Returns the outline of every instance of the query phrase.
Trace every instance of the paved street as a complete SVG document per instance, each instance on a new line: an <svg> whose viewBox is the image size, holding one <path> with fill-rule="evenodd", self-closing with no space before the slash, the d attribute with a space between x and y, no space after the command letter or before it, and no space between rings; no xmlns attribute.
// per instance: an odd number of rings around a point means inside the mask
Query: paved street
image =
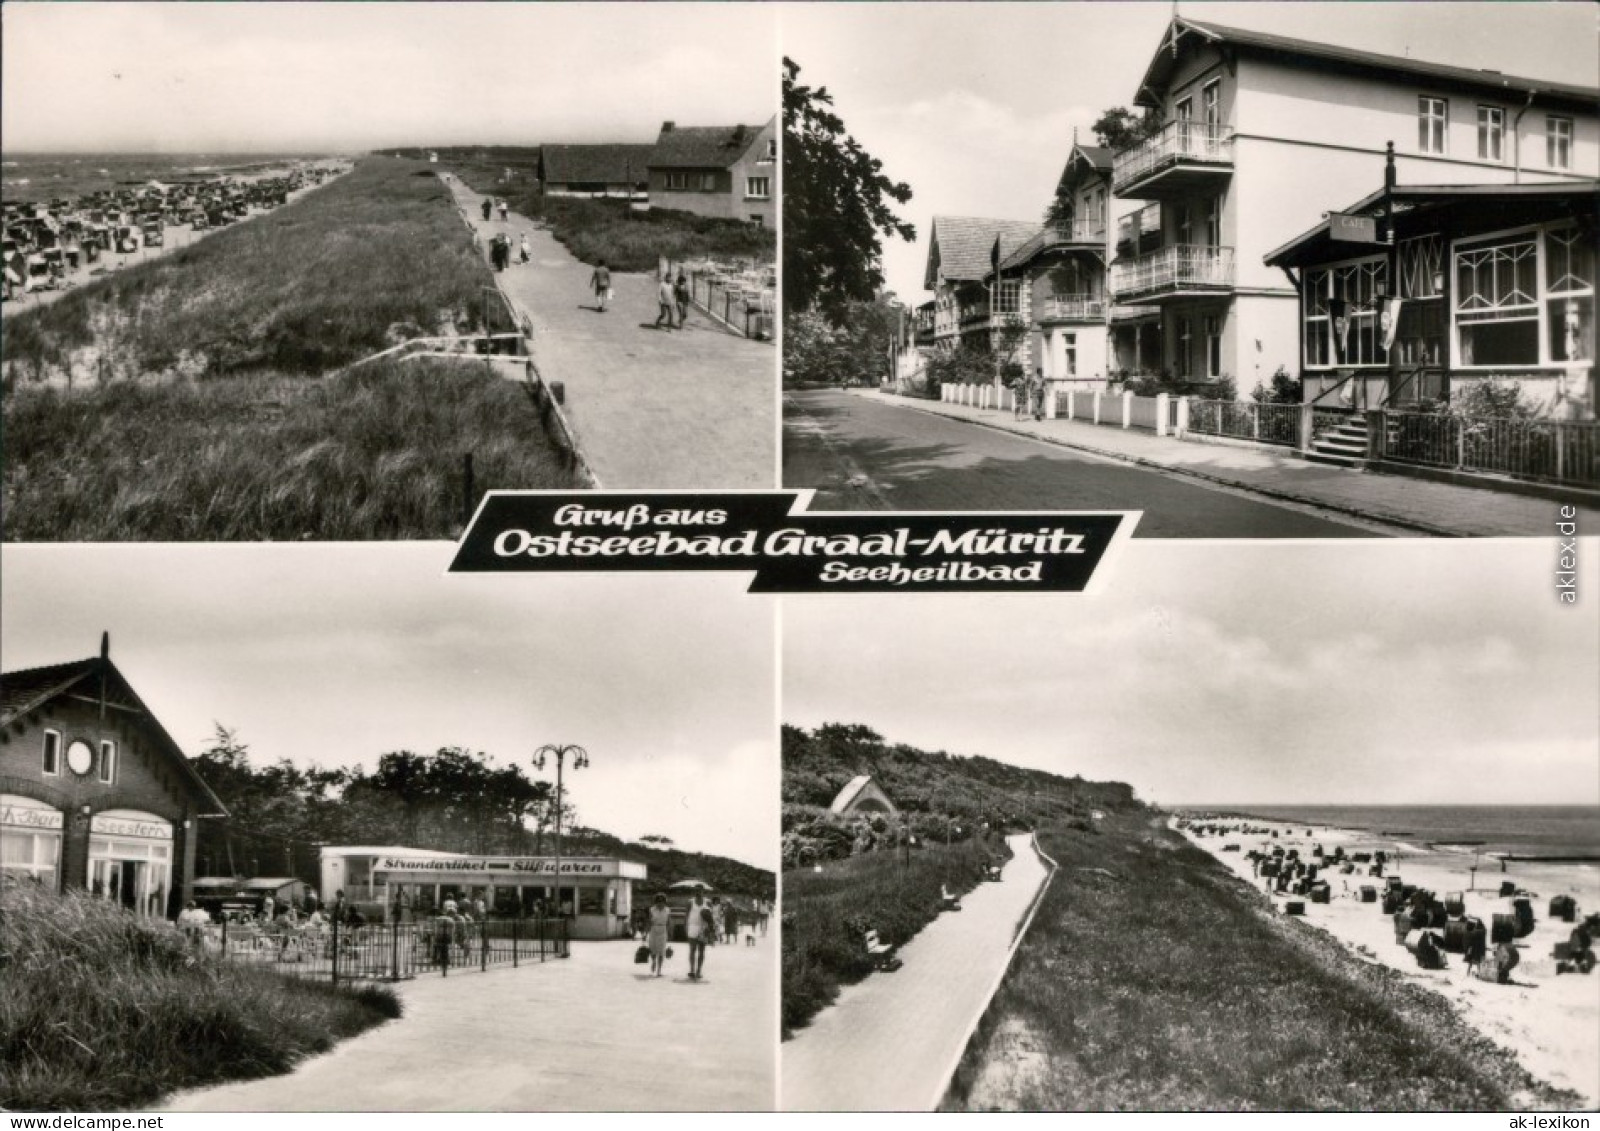
<svg viewBox="0 0 1600 1131"><path fill-rule="evenodd" d="M726 945L709 949L703 983L687 980L687 948L679 943L662 979L651 979L632 961L635 943L573 943L571 959L509 969L427 976L399 984L405 1014L302 1065L288 1075L194 1091L174 1098L164 1110L190 1112L275 1111L771 1111L775 1095L777 940L775 933L753 948Z"/></svg>
<svg viewBox="0 0 1600 1131"><path fill-rule="evenodd" d="M931 1111L940 1102L975 1021L987 1006L990 993L1005 966L1015 932L1048 872L1026 833L1007 838L1015 857L1005 865L1001 882L981 884L962 898L962 911L942 914L899 951L904 964L898 971L874 973L860 983L843 988L837 1000L781 1047L781 1109L788 1111Z"/></svg>
<svg viewBox="0 0 1600 1131"><path fill-rule="evenodd" d="M482 197L453 178L451 186L487 256L487 242L495 233L509 232L514 245L527 234L532 262L513 266L496 276L503 290L534 325L534 358L545 381L565 384L565 409L586 459L605 489L772 488L776 475L775 437L777 362L775 346L734 336L695 311L681 332L652 329L658 311L654 275L613 272L614 300L601 314L587 285L592 271L532 221L513 212L507 221L481 219Z"/></svg>
<svg viewBox="0 0 1600 1131"><path fill-rule="evenodd" d="M784 413L784 486L816 488L813 509L990 510L1017 509L1094 510L1144 510L1135 535L1147 537L1284 537L1315 538L1369 536L1379 531L1354 520L1323 514L1090 454L845 392L809 391L786 394Z"/></svg>

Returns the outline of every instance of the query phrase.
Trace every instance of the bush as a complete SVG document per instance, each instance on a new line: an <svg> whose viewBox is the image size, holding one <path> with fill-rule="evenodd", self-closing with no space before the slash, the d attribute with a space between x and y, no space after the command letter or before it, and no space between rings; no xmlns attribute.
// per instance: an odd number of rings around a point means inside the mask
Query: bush
<svg viewBox="0 0 1600 1131"><path fill-rule="evenodd" d="M231 965L194 952L170 924L137 919L120 907L82 892L52 893L32 884L6 880L0 905L0 1018L0 1107L7 1110L94 1111L146 1107L177 1089L288 1072L301 1059L400 1014L400 1002L388 989L369 985L356 990L286 977L271 971Z"/></svg>

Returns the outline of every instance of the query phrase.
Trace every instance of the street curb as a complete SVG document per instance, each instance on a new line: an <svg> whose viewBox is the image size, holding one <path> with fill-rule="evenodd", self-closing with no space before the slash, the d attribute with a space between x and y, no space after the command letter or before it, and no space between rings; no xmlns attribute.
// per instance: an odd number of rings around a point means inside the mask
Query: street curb
<svg viewBox="0 0 1600 1131"><path fill-rule="evenodd" d="M1002 423L971 419L912 404L899 404L879 398L879 402L1020 437L1031 439L1069 449L1082 451L1130 465L1179 477L1207 482L1281 501L1291 502L1325 511L1389 525L1431 536L1452 538L1473 537L1415 520L1376 513L1291 492L1247 483L1208 473L1177 468L1145 457L1133 456L1066 439L1040 435L1005 427Z"/></svg>

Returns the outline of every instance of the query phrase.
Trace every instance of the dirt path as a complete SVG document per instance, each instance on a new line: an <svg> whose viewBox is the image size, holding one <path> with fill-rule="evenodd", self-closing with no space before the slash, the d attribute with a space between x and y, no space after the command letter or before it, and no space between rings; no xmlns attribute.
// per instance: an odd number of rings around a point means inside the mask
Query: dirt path
<svg viewBox="0 0 1600 1131"><path fill-rule="evenodd" d="M1007 961L1014 933L1048 873L1026 833L1007 838L1015 857L1006 864L1001 883L983 883L963 898L963 910L942 914L899 951L904 964L897 972L875 973L859 984L843 988L836 1002L781 1048L781 1108L790 1111L930 1111L939 1103L969 1035Z"/></svg>
<svg viewBox="0 0 1600 1131"><path fill-rule="evenodd" d="M614 298L605 314L598 311L588 284L592 271L532 221L513 212L507 221L481 219L481 197L454 178L449 182L470 224L485 246L495 233L508 232L514 243L528 236L532 262L514 265L497 276L503 290L534 325L534 358L545 380L565 385L565 409L587 461L604 489L771 488L776 484L777 358L773 345L736 337L694 311L683 331L651 329L657 313L654 278L648 274L613 273Z"/></svg>
<svg viewBox="0 0 1600 1131"><path fill-rule="evenodd" d="M427 976L399 984L405 1015L304 1064L288 1075L195 1091L175 1097L164 1110L184 1112L289 1111L771 1111L775 1090L777 939L775 935L753 947L723 946L709 950L704 983L687 980L686 947L678 944L665 977L651 980L632 962L634 943L574 943L570 960L447 977Z"/></svg>

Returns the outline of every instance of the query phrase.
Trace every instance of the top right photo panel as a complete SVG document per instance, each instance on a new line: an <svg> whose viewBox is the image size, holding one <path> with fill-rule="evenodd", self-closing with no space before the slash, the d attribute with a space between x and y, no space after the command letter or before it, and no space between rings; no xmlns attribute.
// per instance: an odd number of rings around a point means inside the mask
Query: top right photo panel
<svg viewBox="0 0 1600 1131"><path fill-rule="evenodd" d="M1413 536L1545 536L1600 528L1600 423L1596 423L1595 277L1600 188L1600 68L1593 6L1560 3L792 4L781 9L783 56L783 482L816 491L814 509L1140 511L1136 537L1233 539Z"/></svg>

